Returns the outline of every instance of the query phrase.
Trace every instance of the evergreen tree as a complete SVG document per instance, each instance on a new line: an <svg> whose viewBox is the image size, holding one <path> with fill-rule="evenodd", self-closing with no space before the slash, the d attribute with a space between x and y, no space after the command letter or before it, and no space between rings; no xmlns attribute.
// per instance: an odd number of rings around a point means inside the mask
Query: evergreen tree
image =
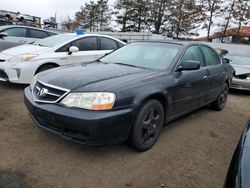
<svg viewBox="0 0 250 188"><path fill-rule="evenodd" d="M98 20L99 30L102 31L107 29L109 22L111 18L111 12L109 8L108 1L109 0L100 0L97 2L98 10Z"/></svg>
<svg viewBox="0 0 250 188"><path fill-rule="evenodd" d="M151 11L150 13L151 21L155 29L155 33L159 34L160 33L161 25L162 27L165 20L165 14L167 6L170 4L170 0L151 0Z"/></svg>
<svg viewBox="0 0 250 188"><path fill-rule="evenodd" d="M114 8L117 10L113 13L116 14L116 22L117 22L122 25L122 29L121 30L122 32L129 31L132 29L130 28L134 26L133 25L131 22L131 16L133 13L133 7L132 9L133 0L116 0Z"/></svg>
<svg viewBox="0 0 250 188"><path fill-rule="evenodd" d="M135 1L132 1L132 16L131 21L133 21L134 25L134 31L140 32L142 28L143 29L146 29L147 25L148 27L148 22L150 6L150 0L139 0Z"/></svg>

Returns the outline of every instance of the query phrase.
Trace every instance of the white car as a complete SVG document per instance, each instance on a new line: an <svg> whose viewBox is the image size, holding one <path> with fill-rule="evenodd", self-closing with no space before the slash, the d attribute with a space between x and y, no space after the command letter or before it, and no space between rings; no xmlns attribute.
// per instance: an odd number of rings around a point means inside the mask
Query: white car
<svg viewBox="0 0 250 188"><path fill-rule="evenodd" d="M69 64L93 61L103 56L108 53L121 47L125 45L125 43L117 39L107 36L95 34L91 34L77 35L72 33L70 34L62 34L49 37L38 41L32 44L27 44L11 48L5 50L0 53L0 81L8 81L14 83L28 84L32 79L34 75L42 71L50 69L56 67Z"/></svg>

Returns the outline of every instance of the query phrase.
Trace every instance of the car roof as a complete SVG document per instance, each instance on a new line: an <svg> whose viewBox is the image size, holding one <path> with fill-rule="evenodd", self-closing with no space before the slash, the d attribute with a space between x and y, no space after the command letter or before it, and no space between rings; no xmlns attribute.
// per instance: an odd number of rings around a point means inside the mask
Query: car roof
<svg viewBox="0 0 250 188"><path fill-rule="evenodd" d="M133 41L136 42L146 42L159 43L163 43L176 44L184 46L194 45L194 44L198 45L202 45L201 44L206 46L210 46L206 44L201 42L195 41L189 41L173 40L141 40L139 41Z"/></svg>
<svg viewBox="0 0 250 188"><path fill-rule="evenodd" d="M27 26L21 25L6 25L4 26L0 26L0 31L3 30L11 28L16 28L17 27L22 28L26 28L39 30L53 33L57 34L59 34L53 31L43 29L34 27Z"/></svg>
<svg viewBox="0 0 250 188"><path fill-rule="evenodd" d="M58 35L67 35L76 36L76 39L79 38L90 36L96 36L110 38L118 41L124 44L126 44L126 43L114 37L106 35L98 34L87 34L89 33L78 35L75 33L63 33Z"/></svg>

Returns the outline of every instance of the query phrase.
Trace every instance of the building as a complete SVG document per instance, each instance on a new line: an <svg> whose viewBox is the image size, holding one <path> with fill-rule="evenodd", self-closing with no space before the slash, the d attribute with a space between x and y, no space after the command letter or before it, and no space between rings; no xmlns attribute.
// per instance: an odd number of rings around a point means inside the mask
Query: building
<svg viewBox="0 0 250 188"><path fill-rule="evenodd" d="M224 35L224 31L215 32L209 37L209 41L206 37L199 38L196 40L204 41L208 41L212 42L217 43L221 43L223 38L223 42L226 43L241 43L250 44L250 26L241 26L240 29L238 27L232 28L227 29L225 33L225 36L222 35Z"/></svg>

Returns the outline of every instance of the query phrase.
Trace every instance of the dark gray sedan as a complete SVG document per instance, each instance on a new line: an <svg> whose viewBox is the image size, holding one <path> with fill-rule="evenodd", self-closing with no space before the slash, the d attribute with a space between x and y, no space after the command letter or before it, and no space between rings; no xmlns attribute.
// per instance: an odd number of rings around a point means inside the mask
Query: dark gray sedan
<svg viewBox="0 0 250 188"><path fill-rule="evenodd" d="M208 104L215 110L222 110L226 104L228 92L234 71L231 65L222 59L215 50L206 45L201 44L170 41L144 41L131 43L96 61L62 67L40 73L32 80L30 87L25 89L25 103L35 123L41 128L75 142L91 145L100 145L121 142L128 140L131 146L140 151L144 151L152 147L160 135L163 124Z"/></svg>

